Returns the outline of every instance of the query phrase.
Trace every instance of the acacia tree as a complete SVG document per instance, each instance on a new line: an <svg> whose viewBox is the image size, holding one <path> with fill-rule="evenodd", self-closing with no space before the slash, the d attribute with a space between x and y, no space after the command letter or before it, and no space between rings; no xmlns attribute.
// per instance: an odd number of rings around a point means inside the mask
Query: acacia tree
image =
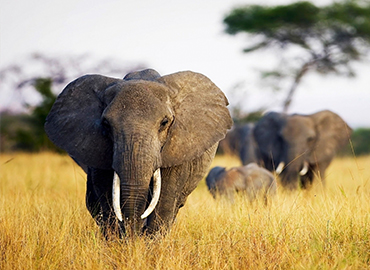
<svg viewBox="0 0 370 270"><path fill-rule="evenodd" d="M288 110L295 92L304 75L311 70L324 74L331 73L350 76L356 75L351 66L352 62L360 60L365 57L370 46L370 5L369 1L350 0L342 2L338 2L325 6L319 7L307 1L302 1L287 5L272 6L250 5L233 9L223 20L226 27L225 32L232 35L240 33L247 33L252 44L243 50L247 53L272 47L287 51L299 51L299 57L288 62L293 66L291 76L292 82L283 106L284 113ZM272 75L280 78L287 76L286 72L287 68L278 68L263 74Z"/></svg>

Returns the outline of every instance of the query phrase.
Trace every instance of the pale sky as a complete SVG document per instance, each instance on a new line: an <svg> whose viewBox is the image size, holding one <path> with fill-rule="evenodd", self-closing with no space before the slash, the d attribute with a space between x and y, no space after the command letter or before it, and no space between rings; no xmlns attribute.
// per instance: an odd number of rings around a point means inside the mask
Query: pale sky
<svg viewBox="0 0 370 270"><path fill-rule="evenodd" d="M266 89L259 82L257 68L269 68L275 60L275 55L266 53L255 55L242 53L246 40L246 36L230 36L224 33L223 18L234 6L253 3L264 4L284 4L294 2L287 0L276 1L270 0L261 1L243 0L186 0L182 1L172 0L53 0L0 0L0 68L36 52L54 56L71 54L78 55L88 54L99 58L114 58L124 61L142 63L156 70L163 75L184 70L190 70L202 73L208 77L225 92L232 105L242 104L247 112L263 106L270 110L280 110L283 93L279 96ZM304 78L290 109L290 113L313 113L320 110L329 109L337 113L354 128L362 126L370 127L370 72L369 63L356 66L357 78L351 80L334 76L321 77L313 74ZM0 106L5 106L6 94L4 89L0 89ZM238 84L238 94L231 90ZM312 1L321 4L331 1Z"/></svg>

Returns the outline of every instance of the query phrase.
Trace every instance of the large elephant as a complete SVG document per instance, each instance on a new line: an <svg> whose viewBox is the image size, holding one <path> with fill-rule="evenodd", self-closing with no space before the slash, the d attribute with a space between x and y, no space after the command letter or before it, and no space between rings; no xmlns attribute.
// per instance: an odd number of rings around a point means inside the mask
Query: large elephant
<svg viewBox="0 0 370 270"><path fill-rule="evenodd" d="M251 202L255 200L258 196L262 195L266 203L268 195L275 195L277 187L275 179L272 173L254 163L250 163L249 165L227 169L225 167L217 166L211 169L206 178L206 183L209 190L213 197L215 198L219 195L227 198L231 201L233 201L235 192L244 193Z"/></svg>
<svg viewBox="0 0 370 270"><path fill-rule="evenodd" d="M250 163L257 162L258 160L255 152L256 148L256 145L253 134L254 124L252 123L248 123L246 124L242 124L234 125L232 129L227 133L224 139L220 141L219 146L219 151L221 151L225 154L230 154L239 157L243 165L246 165Z"/></svg>
<svg viewBox="0 0 370 270"><path fill-rule="evenodd" d="M348 143L351 132L351 128L347 125L343 119L336 114L328 110L324 110L310 115L306 115L294 114L290 115L274 112L268 113L256 123L254 131L254 136L258 146L257 153L258 157L267 169L271 171L276 170L281 177L282 185L288 189L293 190L298 188L298 183L304 188L309 188L312 184L314 179L319 178L324 182L325 172L337 151Z"/></svg>
<svg viewBox="0 0 370 270"><path fill-rule="evenodd" d="M69 154L87 173L86 205L92 216L105 233L111 232L134 235L144 233L152 234L162 229L168 230L186 199L206 173L212 161L219 141L224 137L232 122L227 106L228 102L222 91L204 75L188 71L176 73L161 77L156 71L150 69L127 74L124 79L119 79L96 75L83 76L68 84L58 97L46 120L45 129L50 139L58 146L66 150Z"/></svg>

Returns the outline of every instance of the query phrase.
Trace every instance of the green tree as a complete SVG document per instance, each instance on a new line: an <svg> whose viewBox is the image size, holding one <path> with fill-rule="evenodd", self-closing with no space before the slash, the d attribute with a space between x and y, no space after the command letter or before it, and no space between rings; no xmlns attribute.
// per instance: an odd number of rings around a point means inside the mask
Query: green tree
<svg viewBox="0 0 370 270"><path fill-rule="evenodd" d="M352 140L354 151L356 155L365 155L370 153L370 129L368 128L359 128L355 130L354 131L352 135Z"/></svg>
<svg viewBox="0 0 370 270"><path fill-rule="evenodd" d="M34 81L34 86L37 92L41 95L42 99L41 103L36 106L32 109L30 121L35 140L35 144L39 150L50 149L55 150L55 147L48 138L44 130L44 124L47 116L50 110L56 99L56 95L52 91L52 79L48 78L39 78Z"/></svg>
<svg viewBox="0 0 370 270"><path fill-rule="evenodd" d="M15 114L8 111L0 112L0 152L7 152L12 151L18 149L22 146L24 141L29 141L28 139L24 139L24 134L22 134L21 130L26 131L27 134L29 134L29 124L30 116L27 114ZM25 147L20 148L25 151L30 151L29 146L33 147L28 142ZM19 137L22 140L18 140Z"/></svg>
<svg viewBox="0 0 370 270"><path fill-rule="evenodd" d="M233 35L240 33L247 33L251 44L243 51L247 53L266 48L278 48L285 52L299 51L299 57L289 62L290 67L281 66L276 69L265 72L264 76L274 76L280 79L290 75L292 80L288 94L284 102L284 111L287 111L295 92L303 77L311 70L324 74L332 73L350 76L356 75L351 66L352 61L360 60L365 56L370 45L370 1L350 0L342 2L338 2L325 6L319 7L307 1L302 1L287 5L272 6L250 5L233 9L224 19L226 33ZM290 74L286 74L286 70L291 70Z"/></svg>
<svg viewBox="0 0 370 270"><path fill-rule="evenodd" d="M44 130L44 124L47 116L50 110L56 99L56 95L52 91L52 84L53 82L51 78L36 78L32 84L37 92L41 95L42 101L36 106L30 106L30 114L27 118L26 125L17 129L14 139L16 142L15 148L25 151L35 151L46 150L61 151L60 149L56 148L54 144L49 140Z"/></svg>
<svg viewBox="0 0 370 270"><path fill-rule="evenodd" d="M264 111L262 110L253 111L248 113L243 112L240 107L234 107L230 109L231 111L232 116L234 124L239 124L254 123L258 121L258 120L262 118L263 114Z"/></svg>
<svg viewBox="0 0 370 270"><path fill-rule="evenodd" d="M1 142L2 146L0 149L1 151L18 150L30 152L45 150L61 151L49 140L44 130L44 125L47 115L55 101L56 96L52 91L52 80L49 78L38 78L32 83L36 91L41 95L42 101L36 106L30 106L30 114L21 114L15 115L3 113L1 118L1 136L3 139Z"/></svg>

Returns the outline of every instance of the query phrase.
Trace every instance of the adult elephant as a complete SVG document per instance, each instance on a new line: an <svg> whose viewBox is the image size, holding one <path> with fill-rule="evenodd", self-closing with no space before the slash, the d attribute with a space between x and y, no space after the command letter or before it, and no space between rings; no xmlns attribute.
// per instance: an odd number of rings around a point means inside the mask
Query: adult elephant
<svg viewBox="0 0 370 270"><path fill-rule="evenodd" d="M204 75L188 71L171 74L163 77L153 70L145 70L128 74L124 79L119 79L96 75L83 76L70 83L58 97L46 120L45 129L50 139L58 146L66 150L69 154L87 173L86 205L92 216L105 233L112 231L127 234L155 233L162 228L167 229L171 226L179 210L184 204L188 196L196 187L198 183L206 173L214 156L219 141L224 137L232 122L227 106L228 102L221 90Z"/></svg>
<svg viewBox="0 0 370 270"><path fill-rule="evenodd" d="M291 190L298 188L299 176L301 188L309 188L312 184L315 177L324 180L326 170L338 150L349 142L351 128L347 125L343 119L336 114L328 110L324 110L310 115L304 115L296 114L290 115L274 112L268 113L256 123L254 134L258 147L257 155L267 169L271 171L276 170L281 177L281 181L283 186Z"/></svg>
<svg viewBox="0 0 370 270"><path fill-rule="evenodd" d="M230 154L239 157L243 165L246 165L250 163L257 162L257 157L255 152L256 150L256 145L253 134L254 123L249 123L243 124L234 125L232 129L227 133L225 138L219 142L219 150L226 154Z"/></svg>

